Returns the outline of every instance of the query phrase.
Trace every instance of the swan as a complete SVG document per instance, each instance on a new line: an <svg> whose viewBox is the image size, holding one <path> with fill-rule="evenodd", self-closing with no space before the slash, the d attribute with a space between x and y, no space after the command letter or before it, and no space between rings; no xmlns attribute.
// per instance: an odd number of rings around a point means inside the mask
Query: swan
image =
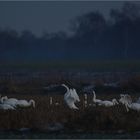
<svg viewBox="0 0 140 140"><path fill-rule="evenodd" d="M29 102L26 100L18 100L16 104L17 107L28 107L33 106L35 109L35 101L31 99Z"/></svg>
<svg viewBox="0 0 140 140"><path fill-rule="evenodd" d="M107 100L99 102L99 105L102 106L108 107L115 106L117 104L119 104L116 99L112 99L112 101L107 101Z"/></svg>
<svg viewBox="0 0 140 140"><path fill-rule="evenodd" d="M16 109L12 106L7 104L0 104L0 109L7 110L14 110Z"/></svg>
<svg viewBox="0 0 140 140"><path fill-rule="evenodd" d="M126 103L126 108L128 113L129 109L131 109L139 112L140 110L140 104L138 103L132 103L130 104Z"/></svg>
<svg viewBox="0 0 140 140"><path fill-rule="evenodd" d="M67 91L66 92L64 95L64 100L70 109L77 109L79 108L75 106L77 105L73 104L77 101L80 101L78 94L77 95L76 90L71 89L67 88L69 87L64 84L61 85L66 88Z"/></svg>
<svg viewBox="0 0 140 140"><path fill-rule="evenodd" d="M132 103L132 99L130 95L126 94L120 94L121 99L120 97L119 101L120 103L124 105L125 105L127 112L129 111L128 105L129 106L129 108Z"/></svg>
<svg viewBox="0 0 140 140"><path fill-rule="evenodd" d="M95 103L99 103L103 100L97 99L96 100L96 95L94 89L93 92L93 102Z"/></svg>
<svg viewBox="0 0 140 140"><path fill-rule="evenodd" d="M128 104L126 103L131 104L132 103L132 99L130 95L126 94L120 94L121 99L120 97L119 102L124 105Z"/></svg>
<svg viewBox="0 0 140 140"><path fill-rule="evenodd" d="M65 101L68 106L70 109L74 109L78 110L79 109L75 104L75 100L72 95L71 95L73 91L72 90L71 88L70 91L66 97L65 96Z"/></svg>
<svg viewBox="0 0 140 140"><path fill-rule="evenodd" d="M69 107L69 108L74 109L78 109L78 108L75 104L76 101L80 101L76 99L74 93L73 95L73 90L71 89L69 89L69 92L65 99L66 102Z"/></svg>
<svg viewBox="0 0 140 140"><path fill-rule="evenodd" d="M5 96L1 98L1 102L2 104L6 104L11 105L11 106L16 107L16 104L18 100L14 98L9 98L9 100L7 96Z"/></svg>

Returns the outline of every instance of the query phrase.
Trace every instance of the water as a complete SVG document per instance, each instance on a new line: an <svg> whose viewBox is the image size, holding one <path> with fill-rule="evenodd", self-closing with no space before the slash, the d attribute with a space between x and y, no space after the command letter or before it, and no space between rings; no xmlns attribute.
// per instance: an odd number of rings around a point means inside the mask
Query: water
<svg viewBox="0 0 140 140"><path fill-rule="evenodd" d="M72 132L70 133L66 132L68 133L60 132L51 133L41 132L24 132L8 131L1 131L0 134L0 139L136 139L140 138L140 133L126 133L122 134L108 133L74 133Z"/></svg>

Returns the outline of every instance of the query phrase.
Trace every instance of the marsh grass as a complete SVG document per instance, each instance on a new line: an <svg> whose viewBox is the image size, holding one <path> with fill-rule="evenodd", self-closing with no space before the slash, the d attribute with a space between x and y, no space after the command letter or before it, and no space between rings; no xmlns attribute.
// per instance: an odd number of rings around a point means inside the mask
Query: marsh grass
<svg viewBox="0 0 140 140"><path fill-rule="evenodd" d="M31 107L29 108L22 109L18 108L17 110L13 111L12 110L6 111L0 110L0 130L13 130L23 128L29 128L40 131L47 132L48 130L48 125L52 123L56 123L58 122L63 124L65 129L68 131L75 131L90 132L103 131L110 132L122 130L125 131L136 131L140 130L140 113L131 110L130 112L126 112L125 106L119 105L113 107L107 108L99 106L93 107L95 106L88 106L86 109L83 104L84 100L84 96L80 95L81 102L76 105L79 107L79 110L71 110L67 107L63 101L63 96L59 95L53 95L53 105L49 105L49 100L50 96L48 95L33 95L35 96L29 95L11 95L8 97L15 97L19 99L34 99L36 102L36 107L35 109ZM92 102L92 97L88 95L88 104ZM57 107L54 103L59 101L59 105ZM100 96L101 99L105 98L102 96ZM113 98L113 95L112 97L109 98Z"/></svg>
<svg viewBox="0 0 140 140"><path fill-rule="evenodd" d="M34 99L36 102L36 109L32 108L33 107L22 109L18 108L14 111L6 111L0 110L0 130L13 130L23 128L28 128L39 131L48 132L48 126L52 123L60 123L64 125L65 131L77 131L88 132L103 131L107 132L118 131L122 130L123 131L140 131L140 113L135 111L130 110L130 112L127 112L124 106L120 105L108 108L98 106L94 107L92 101L93 95L89 93L87 101L88 101L87 108L85 108L84 101L84 95L82 91L81 92L83 81L78 81L74 80L72 81L64 79L58 80L51 78L51 81L47 80L43 81L38 79L31 81L26 82L21 84L13 81L0 81L0 85L2 86L1 93L4 96L13 97L19 99L28 99L26 100ZM136 93L133 91L139 91L140 84L140 79L139 75L125 81L125 80L121 82L121 92L118 92L115 88L114 91L107 89L103 87L103 79L98 79L92 83L96 83L97 98L104 100L110 100L114 98L119 99L119 95L122 91L126 91L131 88L132 92L129 93ZM76 88L80 96L81 102L76 104L79 108L79 110L70 110L64 102L63 97L65 90L56 91L60 94L58 96L55 91L55 95L52 91L43 91L42 88L44 86L54 84L59 84L66 83L68 86ZM131 94L134 102L138 98L139 94ZM54 104L50 105L50 97L54 98L53 99L53 103ZM54 105L57 101L60 105Z"/></svg>

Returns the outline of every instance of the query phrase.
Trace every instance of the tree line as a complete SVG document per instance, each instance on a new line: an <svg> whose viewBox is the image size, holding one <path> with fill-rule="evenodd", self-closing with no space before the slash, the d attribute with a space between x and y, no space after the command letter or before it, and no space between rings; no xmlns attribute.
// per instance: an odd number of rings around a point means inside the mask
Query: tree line
<svg viewBox="0 0 140 140"><path fill-rule="evenodd" d="M40 37L35 36L31 31L27 30L23 31L19 34L15 30L9 29L0 29L0 58L1 62L6 61L24 62L29 61L34 61L38 62L42 61L59 60L80 60L113 59L125 60L132 59L140 59L140 8L135 4L131 2L125 2L121 9L111 9L108 19L104 17L100 11L93 11L79 16L74 18L70 23L70 31L72 32L72 36L68 36L67 33L62 31L54 33L50 33L44 32L42 36Z"/></svg>

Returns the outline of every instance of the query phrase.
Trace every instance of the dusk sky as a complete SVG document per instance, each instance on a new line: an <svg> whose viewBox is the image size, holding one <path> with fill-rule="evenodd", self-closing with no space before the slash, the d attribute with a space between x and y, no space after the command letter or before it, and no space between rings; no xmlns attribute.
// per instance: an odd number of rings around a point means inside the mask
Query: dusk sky
<svg viewBox="0 0 140 140"><path fill-rule="evenodd" d="M19 2L20 1L6 2L0 1L0 18L1 16L0 27L3 28L10 28L18 30L16 31L20 31L26 29L32 30L31 31L36 34L40 36L45 30L49 32L55 32L61 30L67 31L69 27L69 21L73 19L75 17L82 14L86 13L90 11L98 10L103 13L107 18L108 14L108 13L111 8L121 8L123 2L115 2L111 1L105 2L99 2L91 1L87 2L83 1L76 2L72 1L51 1L53 2L46 1L38 2L40 1L29 2L25 1Z"/></svg>

